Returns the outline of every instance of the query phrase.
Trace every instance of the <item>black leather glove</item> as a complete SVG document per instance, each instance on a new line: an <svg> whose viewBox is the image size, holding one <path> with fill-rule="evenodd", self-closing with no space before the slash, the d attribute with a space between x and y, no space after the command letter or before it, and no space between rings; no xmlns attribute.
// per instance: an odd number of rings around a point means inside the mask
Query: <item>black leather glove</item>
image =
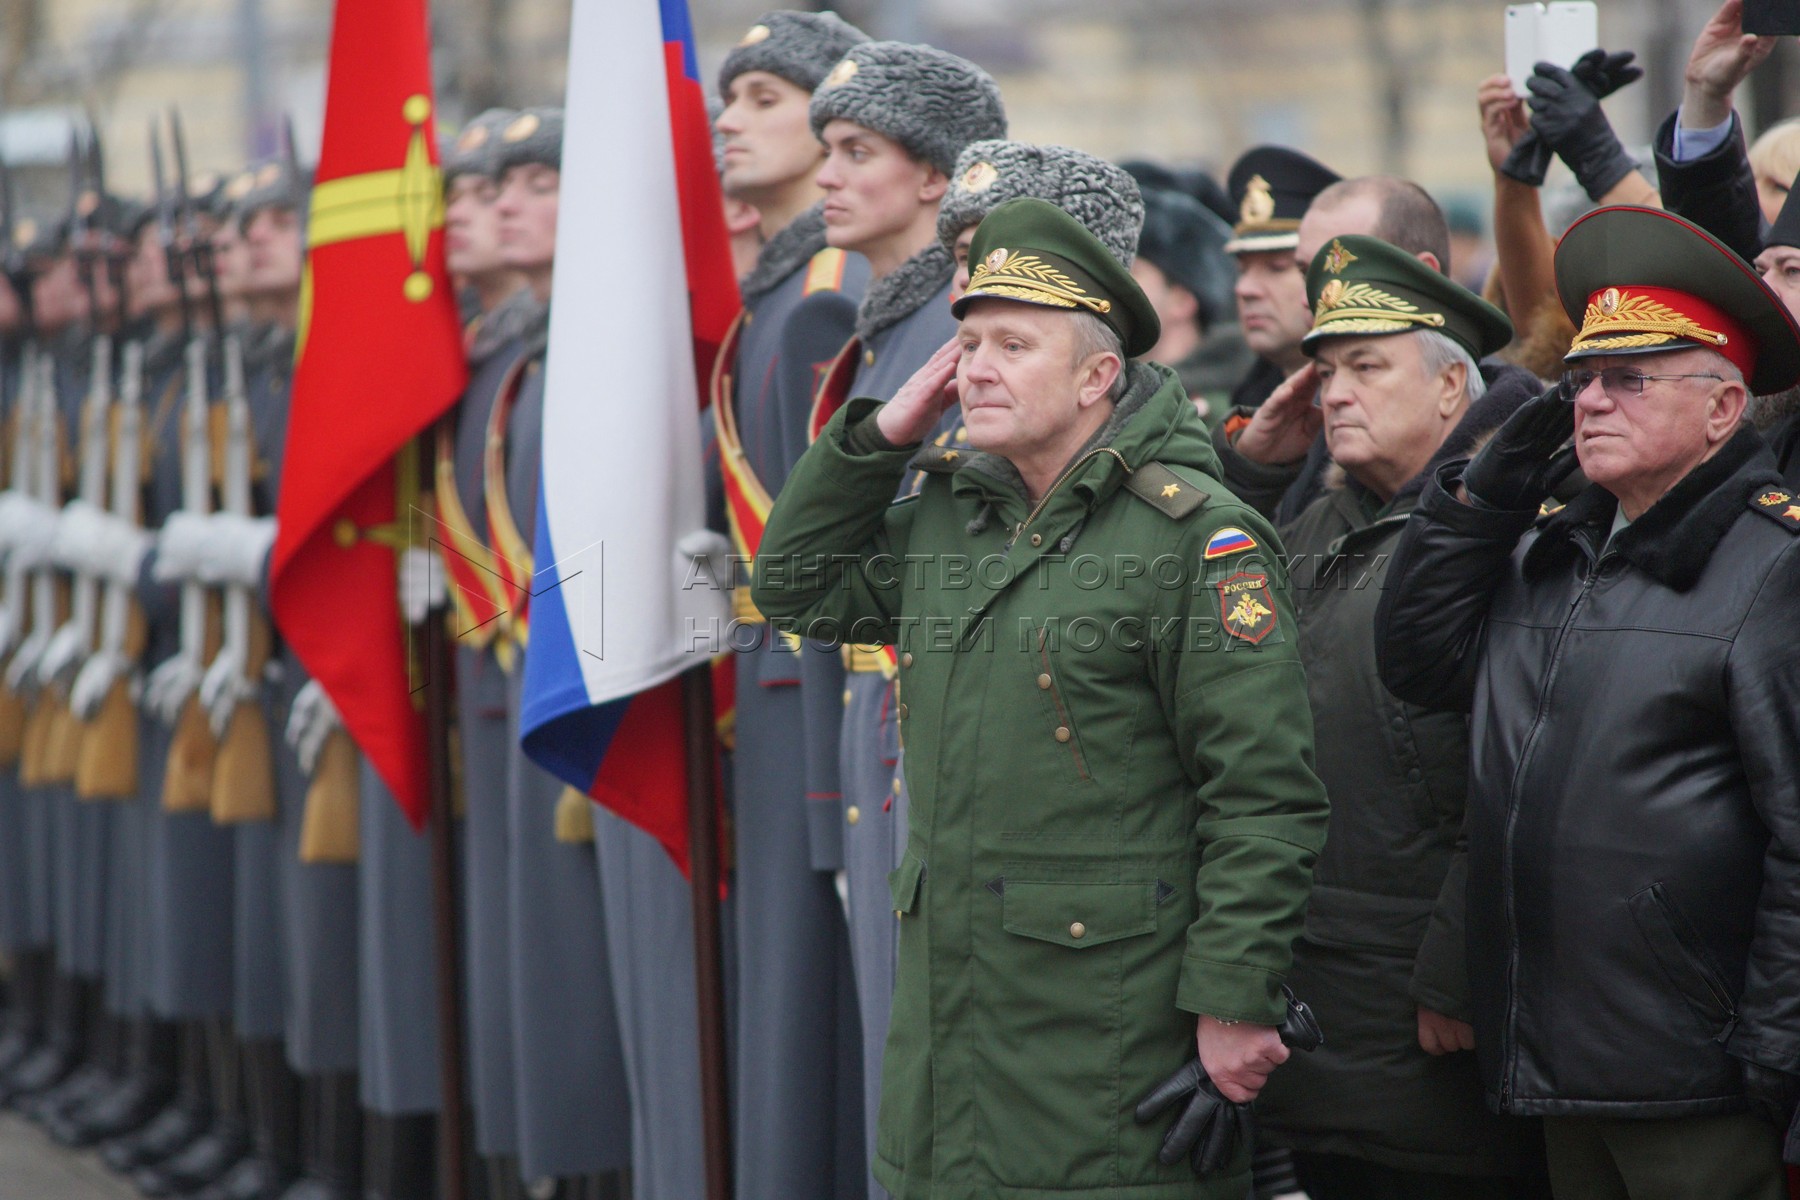
<svg viewBox="0 0 1800 1200"><path fill-rule="evenodd" d="M1785 1131L1796 1119L1796 1111L1800 1106L1800 1075L1744 1060L1741 1064L1746 1095L1751 1111L1764 1118L1779 1131Z"/></svg>
<svg viewBox="0 0 1800 1200"><path fill-rule="evenodd" d="M1537 509L1574 465L1574 449L1559 450L1571 439L1574 427L1574 406L1560 383L1517 408L1466 466L1461 479L1470 499L1485 508L1517 512Z"/></svg>
<svg viewBox="0 0 1800 1200"><path fill-rule="evenodd" d="M1196 1175L1204 1177L1229 1165L1240 1143L1253 1140L1254 1118L1251 1105L1232 1102L1222 1097L1197 1057L1156 1087L1135 1106L1134 1117L1138 1124L1147 1124L1182 1099L1188 1102L1166 1133L1158 1153L1159 1162L1170 1166L1187 1156ZM1284 1044L1303 1051L1315 1050L1324 1040L1312 1011L1283 985L1288 1008L1278 1032Z"/></svg>
<svg viewBox="0 0 1800 1200"><path fill-rule="evenodd" d="M1502 174L1534 187L1542 186L1554 152L1563 153L1556 134L1563 133L1571 115L1546 115L1540 105L1550 105L1538 93L1538 77L1547 71L1573 79L1572 85L1553 79L1545 85L1561 96L1571 87L1589 94L1593 110L1626 167L1611 176L1597 193L1569 153L1562 154L1591 196L1597 200L1637 165L1624 155L1596 102L1643 76L1643 69L1634 65L1635 52L1609 53L1598 48L1583 55L1568 71L1540 62L1526 86L1534 94L1527 99L1533 110L1532 126L1501 165ZM1579 96L1565 95L1572 110L1582 108L1589 104ZM1609 168L1601 170L1596 182L1618 163L1609 159Z"/></svg>

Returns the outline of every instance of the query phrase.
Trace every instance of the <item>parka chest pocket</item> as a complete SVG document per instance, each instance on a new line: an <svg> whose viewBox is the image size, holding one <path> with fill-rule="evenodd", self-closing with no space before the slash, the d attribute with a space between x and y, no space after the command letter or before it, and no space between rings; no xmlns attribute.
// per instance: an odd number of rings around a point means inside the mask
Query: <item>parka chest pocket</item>
<svg viewBox="0 0 1800 1200"><path fill-rule="evenodd" d="M1007 880L1002 882L1002 925L1006 932L1080 951L1155 931L1158 885L1154 883L1101 883L1027 882Z"/></svg>

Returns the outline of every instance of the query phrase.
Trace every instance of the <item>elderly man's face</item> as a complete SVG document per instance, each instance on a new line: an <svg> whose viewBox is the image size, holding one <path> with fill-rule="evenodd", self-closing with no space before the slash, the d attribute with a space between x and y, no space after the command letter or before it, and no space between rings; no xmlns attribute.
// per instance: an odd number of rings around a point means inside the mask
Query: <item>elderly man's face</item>
<svg viewBox="0 0 1800 1200"><path fill-rule="evenodd" d="M1430 370L1416 333L1378 336L1328 338L1321 343L1317 356L1324 434L1331 457L1353 477L1386 499L1424 467L1461 414L1467 383L1460 369Z"/></svg>
<svg viewBox="0 0 1800 1200"><path fill-rule="evenodd" d="M1755 259L1755 266L1765 282L1776 292L1791 313L1800 318L1800 248L1785 246L1770 246L1763 250Z"/></svg>
<svg viewBox="0 0 1800 1200"><path fill-rule="evenodd" d="M1575 445L1580 465L1587 478L1621 498L1633 518L1707 457L1736 429L1744 409L1746 390L1723 379L1715 356L1695 348L1657 354L1589 357L1571 365L1573 369L1598 372L1611 368L1648 375L1690 375L1698 378L1646 379L1640 395L1627 386L1608 387L1598 375L1574 397Z"/></svg>
<svg viewBox="0 0 1800 1200"><path fill-rule="evenodd" d="M962 352L957 371L958 395L971 446L1017 460L1034 457L1042 448L1055 445L1083 420L1084 364L1076 362L1076 324L1067 313L1023 303L986 299L973 303L960 323L958 337Z"/></svg>

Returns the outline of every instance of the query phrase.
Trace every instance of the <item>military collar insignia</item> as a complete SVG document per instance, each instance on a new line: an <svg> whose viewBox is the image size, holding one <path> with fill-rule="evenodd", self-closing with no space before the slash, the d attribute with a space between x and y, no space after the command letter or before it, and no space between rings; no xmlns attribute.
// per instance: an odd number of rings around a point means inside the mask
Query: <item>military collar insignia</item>
<svg viewBox="0 0 1800 1200"><path fill-rule="evenodd" d="M1635 350L1687 342L1723 349L1744 333L1723 311L1695 297L1672 289L1648 287L1625 289L1609 286L1590 295L1579 332L1571 344L1570 355Z"/></svg>
<svg viewBox="0 0 1800 1200"><path fill-rule="evenodd" d="M1220 581L1216 586L1220 596L1220 612L1225 631L1233 637L1254 645L1260 644L1276 631L1278 623L1275 602L1269 590L1267 574L1238 572Z"/></svg>
<svg viewBox="0 0 1800 1200"><path fill-rule="evenodd" d="M979 194L991 188L1000 178L999 170L990 162L982 161L973 165L966 171L961 180L963 190L972 194Z"/></svg>
<svg viewBox="0 0 1800 1200"><path fill-rule="evenodd" d="M1751 507L1792 532L1800 532L1800 504L1794 503L1792 493L1777 489L1764 491L1754 497Z"/></svg>
<svg viewBox="0 0 1800 1200"><path fill-rule="evenodd" d="M1373 334L1401 332L1414 326L1441 328L1446 324L1442 313L1424 312L1416 305L1370 284L1361 282L1346 284L1342 279L1334 278L1325 283L1319 295L1314 314L1314 331L1319 332L1327 329L1334 334L1368 333Z"/></svg>
<svg viewBox="0 0 1800 1200"><path fill-rule="evenodd" d="M982 295L1023 300L1031 303L1066 309L1085 308L1097 314L1111 313L1112 301L1091 296L1078 282L1039 255L997 248L988 254L971 278L966 296Z"/></svg>
<svg viewBox="0 0 1800 1200"><path fill-rule="evenodd" d="M1334 239L1324 264L1324 269L1328 274L1338 275L1352 262L1357 261L1357 257L1344 247L1340 240Z"/></svg>
<svg viewBox="0 0 1800 1200"><path fill-rule="evenodd" d="M736 45L740 48L753 46L767 40L771 35L771 29L766 24L757 24L750 27L743 37Z"/></svg>

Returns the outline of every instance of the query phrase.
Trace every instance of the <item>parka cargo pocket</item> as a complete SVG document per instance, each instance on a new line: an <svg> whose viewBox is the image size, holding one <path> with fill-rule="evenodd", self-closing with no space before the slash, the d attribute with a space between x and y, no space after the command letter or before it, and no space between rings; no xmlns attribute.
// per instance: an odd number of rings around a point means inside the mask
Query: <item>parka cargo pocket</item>
<svg viewBox="0 0 1800 1200"><path fill-rule="evenodd" d="M1192 1017L1181 1018L1174 1005L1182 928L1159 929L1156 881L1121 883L1027 881L1008 878L990 883L976 901L973 1009L977 1129L1004 1130L1006 1135L982 1138L978 1153L997 1184L1026 1190L1105 1190L1118 1186L1116 1154L1121 1138L1131 1138L1129 1085L1123 1079L1145 1062L1177 1061L1192 1037Z"/></svg>
<svg viewBox="0 0 1800 1200"><path fill-rule="evenodd" d="M1713 1036L1721 1037L1735 1021L1735 1003L1719 968L1705 950L1699 936L1662 883L1654 884L1630 897L1629 906L1635 922L1662 971Z"/></svg>

